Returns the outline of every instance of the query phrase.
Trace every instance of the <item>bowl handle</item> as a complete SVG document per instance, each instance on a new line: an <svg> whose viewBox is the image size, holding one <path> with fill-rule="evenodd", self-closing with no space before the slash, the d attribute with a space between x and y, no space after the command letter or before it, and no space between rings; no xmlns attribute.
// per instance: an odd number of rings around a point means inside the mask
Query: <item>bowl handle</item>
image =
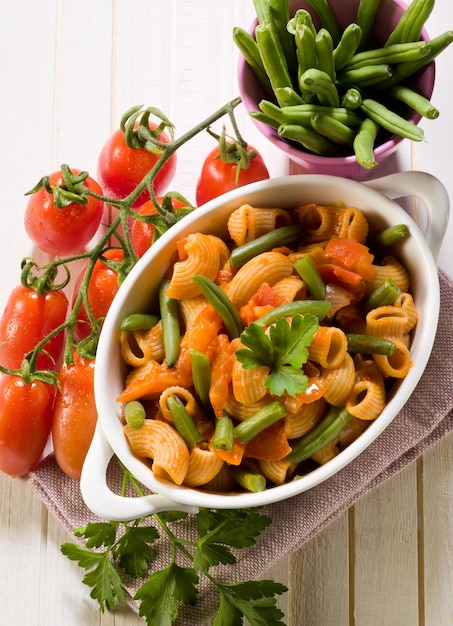
<svg viewBox="0 0 453 626"><path fill-rule="evenodd" d="M446 188L437 178L430 174L418 171L406 171L392 174L377 179L366 181L364 184L380 192L391 199L414 196L423 201L427 211L427 222L425 236L435 261L437 263L442 242L445 235L449 217L449 198Z"/></svg>
<svg viewBox="0 0 453 626"><path fill-rule="evenodd" d="M198 507L177 503L162 495L154 494L141 497L126 497L115 494L107 485L106 474L109 463L114 453L103 433L100 423L98 421L92 441L83 466L80 482L81 494L88 508L99 517L114 521L126 521L143 517L162 511L175 510L191 513L198 513Z"/></svg>

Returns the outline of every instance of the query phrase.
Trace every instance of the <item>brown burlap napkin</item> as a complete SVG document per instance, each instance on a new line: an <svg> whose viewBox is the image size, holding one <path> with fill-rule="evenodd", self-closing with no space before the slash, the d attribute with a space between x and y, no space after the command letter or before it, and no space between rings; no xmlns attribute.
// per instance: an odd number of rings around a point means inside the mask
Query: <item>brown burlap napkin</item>
<svg viewBox="0 0 453 626"><path fill-rule="evenodd" d="M400 413L382 434L357 458L337 474L318 486L287 501L266 506L263 510L274 521L259 539L257 545L239 552L237 564L216 567L216 577L232 581L254 579L279 559L300 547L372 489L416 459L453 429L453 281L440 270L441 308L437 336L427 368L414 393ZM29 484L72 535L73 529L97 518L84 506L77 483L61 473L51 456L29 477ZM181 611L181 624L199 626L212 617L216 601L212 588L207 583L201 590L197 607ZM158 544L156 568L166 567L169 562L169 545L164 538ZM194 517L190 515L184 522L178 522L178 536L193 537ZM131 607L138 609L132 598L136 589L132 581L128 586ZM112 483L120 480L113 467Z"/></svg>

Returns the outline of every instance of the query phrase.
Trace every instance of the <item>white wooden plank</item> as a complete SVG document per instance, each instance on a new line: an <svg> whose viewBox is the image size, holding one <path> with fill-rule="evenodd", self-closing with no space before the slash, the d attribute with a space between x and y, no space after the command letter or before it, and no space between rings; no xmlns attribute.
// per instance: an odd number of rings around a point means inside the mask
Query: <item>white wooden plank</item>
<svg viewBox="0 0 453 626"><path fill-rule="evenodd" d="M451 530L453 526L453 436L449 435L424 456L420 464L420 472L423 483L423 524L420 539L423 561L421 587L423 592L422 599L425 626L448 626L453 623L453 602L445 603L445 598L453 598L453 538Z"/></svg>
<svg viewBox="0 0 453 626"><path fill-rule="evenodd" d="M350 607L354 612L355 626L386 626L390 625L411 626L418 623L418 553L417 498L417 485L416 466L413 464L369 494L355 505L354 524L354 607Z"/></svg>

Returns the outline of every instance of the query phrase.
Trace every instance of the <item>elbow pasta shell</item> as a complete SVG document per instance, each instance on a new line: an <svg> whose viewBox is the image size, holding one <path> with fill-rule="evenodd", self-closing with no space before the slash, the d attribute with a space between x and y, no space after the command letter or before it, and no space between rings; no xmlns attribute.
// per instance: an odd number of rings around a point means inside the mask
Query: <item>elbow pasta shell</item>
<svg viewBox="0 0 453 626"><path fill-rule="evenodd" d="M259 466L261 471L267 479L278 485L284 484L293 474L297 466L282 458L280 461L269 461L259 460Z"/></svg>
<svg viewBox="0 0 453 626"><path fill-rule="evenodd" d="M304 282L296 276L288 276L276 282L273 286L273 290L286 302L291 302L297 299L305 299L307 296L307 289Z"/></svg>
<svg viewBox="0 0 453 626"><path fill-rule="evenodd" d="M284 433L288 439L294 439L302 436L308 432L322 419L326 412L327 404L323 398L321 398L313 402L302 404L296 413L288 413L284 419ZM287 405L285 401L285 409Z"/></svg>
<svg viewBox="0 0 453 626"><path fill-rule="evenodd" d="M271 286L282 279L291 275L293 271L293 262L285 255L276 251L270 251L258 255L243 265L238 271L229 284L225 286L226 293L233 303L238 309L247 303L250 299L258 290L264 281Z"/></svg>
<svg viewBox="0 0 453 626"><path fill-rule="evenodd" d="M189 451L186 444L180 434L171 426L165 422L152 419L146 419L141 428L134 430L127 425L123 426L125 435L134 454L141 459L153 459L152 468L156 475L167 476L175 483L179 485L183 483L189 467Z"/></svg>
<svg viewBox="0 0 453 626"><path fill-rule="evenodd" d="M359 209L351 207L342 207L334 205L328 205L324 206L313 203L306 203L296 210L299 222L303 225L307 235L306 240L309 242L320 242L325 241L333 237L337 237L351 239L361 243L365 242L368 232L368 223L364 215Z"/></svg>
<svg viewBox="0 0 453 626"><path fill-rule="evenodd" d="M393 256L386 256L381 260L379 264L373 265L375 269L375 276L367 284L367 293L369 293L383 283L386 278L390 278L398 285L402 292L408 292L410 281L408 272L401 263L399 263Z"/></svg>
<svg viewBox="0 0 453 626"><path fill-rule="evenodd" d="M356 418L364 420L373 420L377 418L385 407L386 401L386 395L384 381L381 373L374 360L368 360L361 362L358 366L356 360L356 373L354 385L345 405L348 412Z"/></svg>
<svg viewBox="0 0 453 626"><path fill-rule="evenodd" d="M383 306L371 310L366 317L366 329L368 334L389 339L402 341L404 336L408 334L415 326L418 318L417 311L412 298L411 294L401 294L397 299L393 305Z"/></svg>
<svg viewBox="0 0 453 626"><path fill-rule="evenodd" d="M207 303L206 299L202 294L193 298L179 300L179 311L185 328L188 328L192 326L200 313L206 307Z"/></svg>
<svg viewBox="0 0 453 626"><path fill-rule="evenodd" d="M285 209L271 208L256 208L246 204L233 211L228 221L228 230L231 238L238 246L255 239L268 232L275 230L275 228L288 224L291 220L289 213Z"/></svg>
<svg viewBox="0 0 453 626"><path fill-rule="evenodd" d="M255 402L248 403L244 404L236 399L231 391L225 403L225 411L233 418L238 421L243 421L255 413L264 406L270 403L271 401L267 395Z"/></svg>
<svg viewBox="0 0 453 626"><path fill-rule="evenodd" d="M150 360L161 361L164 357L164 350L162 330L162 323L160 319L154 327L147 331L121 331L120 340L121 355L125 362L134 367L138 367L144 364Z"/></svg>
<svg viewBox="0 0 453 626"><path fill-rule="evenodd" d="M172 276L167 291L167 296L178 300L196 297L201 293L198 287L192 279L196 275L201 274L214 281L220 268L220 247L215 236L200 233L188 234L183 246L184 257L174 263Z"/></svg>
<svg viewBox="0 0 453 626"><path fill-rule="evenodd" d="M239 361L235 360L232 371L232 386L233 394L237 402L245 404L255 403L263 398L267 395L268 391L263 382L269 374L269 366L260 366L249 369L245 369Z"/></svg>
<svg viewBox="0 0 453 626"><path fill-rule="evenodd" d="M373 358L383 375L385 377L404 378L408 373L412 365L409 348L408 348L407 343L402 340L397 340L394 338L393 340L396 344L397 348L394 354L389 356L374 354Z"/></svg>
<svg viewBox="0 0 453 626"><path fill-rule="evenodd" d="M319 464L322 465L326 463L338 455L339 451L338 445L339 443L339 437L337 436L336 438L324 446L312 455L310 458Z"/></svg>
<svg viewBox="0 0 453 626"><path fill-rule="evenodd" d="M173 395L178 397L182 401L185 406L185 408L192 418L196 417L199 409L195 398L191 391L181 386L170 386L160 394L158 403L164 420L169 423L173 424L174 421L171 412L168 407L167 402L169 397Z"/></svg>
<svg viewBox="0 0 453 626"><path fill-rule="evenodd" d="M355 368L353 358L347 352L341 365L337 368L323 369L320 376L320 385L325 389L323 397L326 401L334 406L344 406L347 399L352 389L355 379Z"/></svg>
<svg viewBox="0 0 453 626"><path fill-rule="evenodd" d="M189 459L189 465L187 473L184 480L184 485L195 487L205 485L214 479L222 468L224 462L216 452L196 446L190 450Z"/></svg>
<svg viewBox="0 0 453 626"><path fill-rule="evenodd" d="M308 348L309 359L325 368L337 368L342 363L347 352L347 339L345 334L340 328L325 326L320 326Z"/></svg>

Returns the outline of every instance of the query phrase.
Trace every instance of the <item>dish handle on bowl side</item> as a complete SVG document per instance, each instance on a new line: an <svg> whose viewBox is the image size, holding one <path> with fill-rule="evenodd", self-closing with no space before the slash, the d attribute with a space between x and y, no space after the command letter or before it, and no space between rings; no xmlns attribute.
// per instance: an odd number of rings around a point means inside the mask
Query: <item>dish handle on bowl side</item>
<svg viewBox="0 0 453 626"><path fill-rule="evenodd" d="M415 196L424 202L427 213L427 223L424 235L431 251L435 262L437 263L443 239L445 235L448 222L450 205L448 193L441 181L434 176L425 172L417 171L406 171L392 174L376 179L367 181L363 183L393 200L398 198Z"/></svg>
<svg viewBox="0 0 453 626"><path fill-rule="evenodd" d="M82 496L89 509L99 517L113 521L126 521L136 519L157 513L162 511L175 510L191 513L197 513L199 507L177 503L159 494L153 494L141 497L124 497L114 493L107 484L107 469L114 453L104 434L101 426L98 421L92 441L83 466L80 484Z"/></svg>

